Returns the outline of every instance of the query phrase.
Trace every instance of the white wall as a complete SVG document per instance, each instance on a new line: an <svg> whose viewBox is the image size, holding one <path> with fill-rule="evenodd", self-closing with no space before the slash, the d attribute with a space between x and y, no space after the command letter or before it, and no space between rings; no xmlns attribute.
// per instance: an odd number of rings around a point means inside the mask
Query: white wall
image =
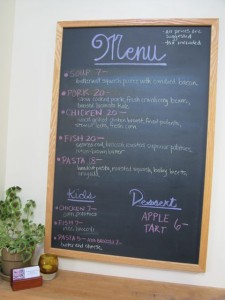
<svg viewBox="0 0 225 300"><path fill-rule="evenodd" d="M60 265L61 269L89 272L153 280L220 287L225 287L225 220L224 216L225 208L224 176L225 162L224 156L225 150L225 140L224 136L225 128L225 87L224 83L225 57L225 0L172 0L168 1L162 0L115 0L111 1L103 0L15 0L16 4L12 58L8 136L7 155L0 160L6 159L6 178L5 187L15 184L22 186L24 197L32 197L38 201L38 221L45 222L45 211L48 153L49 132L51 105L56 22L62 20L113 19L150 18L220 18L219 68L218 73L218 89L216 123L215 155L210 228L207 267L207 271L203 274L198 274L185 272L158 270L146 268L99 263L60 258ZM4 85L8 85L9 78L3 78Z"/></svg>
<svg viewBox="0 0 225 300"><path fill-rule="evenodd" d="M7 136L8 114L9 105L10 83L10 78L11 58L12 52L13 34L14 16L14 12L15 0L10 0L6 1L4 0L0 0L0 95L1 93L0 100L0 159L0 197L2 197L4 192L5 179L6 165L6 156Z"/></svg>

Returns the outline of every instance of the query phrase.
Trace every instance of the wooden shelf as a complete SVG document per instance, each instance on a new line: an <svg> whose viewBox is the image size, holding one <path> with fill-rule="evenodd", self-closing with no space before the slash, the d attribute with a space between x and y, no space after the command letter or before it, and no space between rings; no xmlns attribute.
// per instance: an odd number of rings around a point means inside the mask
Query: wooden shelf
<svg viewBox="0 0 225 300"><path fill-rule="evenodd" d="M214 299L221 300L225 300L225 289L221 289L205 287L201 287L186 285L164 283L144 280L140 280L92 274L81 273L61 270L58 273L56 278L51 281L43 281L43 286L19 291L12 291L10 283L0 279L0 299L4 299L43 300L47 299L74 300L83 300L87 299L96 300L132 300L136 299L141 300L204 300L210 300Z"/></svg>

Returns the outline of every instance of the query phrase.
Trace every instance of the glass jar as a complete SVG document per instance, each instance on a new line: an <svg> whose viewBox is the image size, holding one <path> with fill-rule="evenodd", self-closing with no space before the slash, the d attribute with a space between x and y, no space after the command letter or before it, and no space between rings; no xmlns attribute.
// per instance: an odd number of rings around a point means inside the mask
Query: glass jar
<svg viewBox="0 0 225 300"><path fill-rule="evenodd" d="M57 256L53 254L45 253L40 256L38 264L40 268L40 272L43 278L43 280L51 280L56 276L58 269L58 258Z"/></svg>

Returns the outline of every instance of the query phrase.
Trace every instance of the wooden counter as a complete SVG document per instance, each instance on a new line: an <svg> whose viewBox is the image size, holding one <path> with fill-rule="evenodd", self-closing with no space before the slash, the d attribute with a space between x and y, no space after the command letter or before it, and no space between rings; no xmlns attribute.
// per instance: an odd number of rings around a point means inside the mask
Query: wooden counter
<svg viewBox="0 0 225 300"><path fill-rule="evenodd" d="M0 300L9 299L37 300L52 299L69 300L73 299L80 300L90 299L93 300L131 300L135 299L142 300L213 300L225 300L225 289L221 289L200 287L176 284L163 283L144 280L140 280L123 278L108 276L80 273L67 271L59 271L57 277L51 281L43 281L43 286L35 288L18 291L12 291L9 283L0 279Z"/></svg>

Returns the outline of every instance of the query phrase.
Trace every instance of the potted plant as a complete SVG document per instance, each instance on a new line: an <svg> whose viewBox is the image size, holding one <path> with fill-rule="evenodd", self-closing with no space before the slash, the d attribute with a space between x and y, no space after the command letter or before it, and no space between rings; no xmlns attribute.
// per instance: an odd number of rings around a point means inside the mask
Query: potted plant
<svg viewBox="0 0 225 300"><path fill-rule="evenodd" d="M2 273L8 276L10 275L10 271L13 267L17 268L30 265L31 261L36 245L42 242L44 238L45 230L44 225L34 223L32 218L33 218L34 211L36 204L34 200L28 200L23 204L18 194L21 190L21 188L17 186L13 186L6 190L6 195L5 199L0 201L0 249L2 257ZM12 266L10 260L16 262L15 266Z"/></svg>

